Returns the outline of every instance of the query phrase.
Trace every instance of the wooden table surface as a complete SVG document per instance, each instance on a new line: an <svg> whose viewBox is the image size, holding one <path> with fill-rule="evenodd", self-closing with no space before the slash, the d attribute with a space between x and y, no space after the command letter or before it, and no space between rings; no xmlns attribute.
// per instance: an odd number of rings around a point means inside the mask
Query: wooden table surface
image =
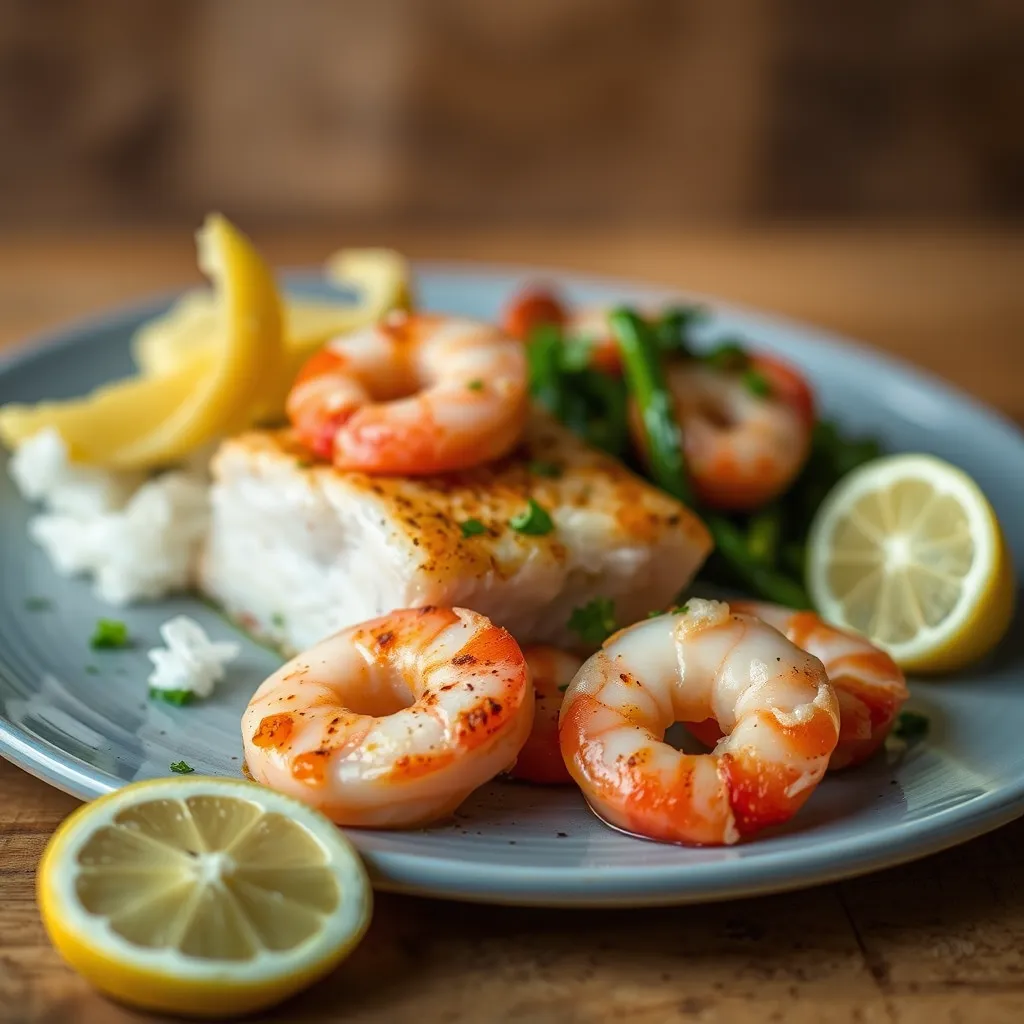
<svg viewBox="0 0 1024 1024"><path fill-rule="evenodd" d="M1024 821L962 846L907 866L799 893L679 909L603 912L490 908L382 895L366 941L336 973L264 1020L317 1022L639 1022L862 1022L866 1024L940 1024L1024 1021ZM763 232L752 234L675 236L661 231L515 231L467 233L362 229L348 234L254 233L259 244L278 263L316 262L340 244L391 244L417 256L527 261L675 284L810 320L892 351L947 377L1019 421L1024 417L1024 236L949 230ZM104 1001L61 963L46 941L34 904L34 873L42 845L77 802L0 761L0 1021L76 1024L146 1020ZM194 280L194 255L186 232L146 231L0 238L0 345L109 304Z"/></svg>

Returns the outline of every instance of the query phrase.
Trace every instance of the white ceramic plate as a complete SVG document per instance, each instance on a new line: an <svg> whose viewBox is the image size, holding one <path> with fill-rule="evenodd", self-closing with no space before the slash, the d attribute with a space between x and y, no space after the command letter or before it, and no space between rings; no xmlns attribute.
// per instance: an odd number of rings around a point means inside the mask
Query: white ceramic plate
<svg viewBox="0 0 1024 1024"><path fill-rule="evenodd" d="M686 849L646 842L614 832L593 817L573 789L552 790L511 783L493 783L473 796L451 824L413 833L351 832L380 888L479 901L557 905L630 905L684 903L800 887L897 863L958 843L1010 820L1024 811L1024 653L1019 623L988 663L956 678L926 684L913 681L910 707L930 716L929 737L899 758L884 754L857 771L828 777L794 821L771 834L729 849ZM0 463L0 753L53 785L87 800L133 780L168 775L170 763L183 759L201 773L236 776L240 771L239 716L254 688L279 663L275 655L245 639L243 657L211 700L180 709L146 699L147 649L158 642L158 625L172 614L184 611L200 620L215 638L238 634L202 602L181 598L115 614L127 622L136 645L129 651L92 652L88 643L96 618L110 614L83 582L60 580L25 536L31 509L18 497ZM711 303L716 313L708 333L739 332L758 347L777 351L805 367L827 412L851 428L879 436L889 449L932 452L964 467L985 489L1005 524L1020 572L1024 546L1024 440L1014 427L964 395L911 369L805 327ZM137 324L167 307L166 300L87 322L29 346L0 368L0 403L73 395L130 370L129 339ZM419 268L419 293L428 308L491 317L516 286L538 271L428 265ZM577 301L650 301L670 297L664 292L623 283L561 276L563 287ZM328 290L316 275L290 275L289 288L312 295Z"/></svg>

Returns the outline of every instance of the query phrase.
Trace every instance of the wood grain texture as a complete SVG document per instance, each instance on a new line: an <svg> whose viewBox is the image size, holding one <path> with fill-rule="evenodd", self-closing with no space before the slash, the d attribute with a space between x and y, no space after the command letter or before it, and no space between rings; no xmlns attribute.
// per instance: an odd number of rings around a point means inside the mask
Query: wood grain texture
<svg viewBox="0 0 1024 1024"><path fill-rule="evenodd" d="M671 223L743 222L783 217L1002 216L1024 214L1024 143L1017 125L1024 78L1024 5L1010 0L938 5L932 0L873 0L841 5L804 0L548 0L484 3L473 0L147 0L0 0L0 223L194 216L229 199L250 218L318 220L326 216L403 216L461 223L539 220Z"/></svg>
<svg viewBox="0 0 1024 1024"><path fill-rule="evenodd" d="M261 1021L374 1024L408 1020L430 1024L604 1024L608 1022L738 1024L1018 1024L1024 1013L1024 820L952 851L873 876L782 896L660 911L572 912L479 907L381 895L370 934L351 959L329 978ZM1023 422L1024 237L943 231L675 236L655 233L464 232L443 237L384 227L362 238L358 233L260 234L257 241L277 263L316 262L340 244L390 243L419 256L529 260L656 280L724 295L838 328L940 371ZM8 1024L125 1024L153 1019L110 1005L63 966L46 941L34 905L34 872L46 838L77 802L0 761L0 1021ZM109 304L194 280L194 254L180 231L122 234L5 237L0 243L0 345Z"/></svg>

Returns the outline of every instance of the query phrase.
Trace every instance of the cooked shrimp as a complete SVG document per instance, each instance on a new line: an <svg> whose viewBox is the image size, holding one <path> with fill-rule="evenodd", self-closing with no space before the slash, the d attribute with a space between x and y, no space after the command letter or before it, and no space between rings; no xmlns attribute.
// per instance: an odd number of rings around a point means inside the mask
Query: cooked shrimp
<svg viewBox="0 0 1024 1024"><path fill-rule="evenodd" d="M742 510L757 508L781 494L799 474L809 454L813 419L807 416L809 389L798 402L792 387L784 393L777 392L775 383L785 370L791 382L800 378L779 363L758 357L751 360L751 367L761 373L772 390L766 395L755 393L741 374L723 371L692 360L675 361L665 368L683 438L687 467L699 500L706 504L721 509ZM638 445L643 447L645 434L638 413L634 410L631 427Z"/></svg>
<svg viewBox="0 0 1024 1024"><path fill-rule="evenodd" d="M332 460L337 468L383 475L422 476L463 469L499 458L518 444L525 427L528 406L526 357L521 345L486 323L457 318L396 312L378 324L333 340L306 364L287 398L287 413L298 437L315 455Z"/></svg>
<svg viewBox="0 0 1024 1024"><path fill-rule="evenodd" d="M542 287L528 287L517 293L506 307L503 316L504 329L511 336L525 342L536 328L545 325L555 325L563 328L567 337L587 342L589 349L589 364L610 374L619 374L621 370L621 359L618 345L611 333L608 321L608 309L599 305L569 312L563 302L554 292Z"/></svg>
<svg viewBox="0 0 1024 1024"><path fill-rule="evenodd" d="M503 311L502 318L503 328L508 335L522 342L528 341L531 334L537 327L548 325L562 326L566 323L568 316L564 305L554 292L539 286L531 286L521 290L514 295Z"/></svg>
<svg viewBox="0 0 1024 1024"><path fill-rule="evenodd" d="M668 363L666 371L684 441L687 466L698 497L707 505L729 510L755 509L779 495L793 482L808 457L815 415L812 392L803 377L781 360L758 353L745 358L744 366L758 376L752 389L750 377L708 365L692 358L675 358ZM589 365L615 376L622 371L621 354L608 322L609 309L595 305L570 312L556 294L543 288L527 288L516 295L505 310L504 321L508 334L526 341L534 328L548 323L562 327L567 339L585 340L589 347ZM633 438L642 453L647 436L637 408L630 413ZM768 394L756 393L759 386Z"/></svg>
<svg viewBox="0 0 1024 1024"><path fill-rule="evenodd" d="M565 690L583 663L582 658L554 647L539 645L523 649L532 680L536 697L536 705L532 730L510 773L513 777L526 781L543 784L568 784L573 781L563 761L559 745L558 720Z"/></svg>
<svg viewBox="0 0 1024 1024"><path fill-rule="evenodd" d="M566 692L560 719L560 745L567 767L595 811L610 824L651 839L690 844L730 844L765 827L787 821L797 812L821 779L838 738L839 706L821 663L756 617L733 613L726 603L694 599L681 612L646 620L617 633L585 663ZM710 754L688 755L663 742L666 729L676 721L697 721L713 718L726 734Z"/></svg>
<svg viewBox="0 0 1024 1024"><path fill-rule="evenodd" d="M621 351L609 325L609 310L604 307L585 307L571 313L567 321L567 332L570 337L586 343L588 350L589 365L611 375L620 375L622 371Z"/></svg>
<svg viewBox="0 0 1024 1024"><path fill-rule="evenodd" d="M534 700L523 655L511 635L479 614L461 608L426 608L395 612L338 633L287 663L258 688L242 717L242 730L247 767L255 780L305 801L341 825L386 828L416 827L448 816L473 790L510 766L531 730Z"/></svg>
<svg viewBox="0 0 1024 1024"><path fill-rule="evenodd" d="M836 692L841 718L839 740L828 767L833 770L861 764L880 747L889 733L902 706L909 696L904 675L890 656L860 636L829 625L813 612L797 611L764 602L744 601L732 604L733 611L756 616L786 635L789 640L821 661Z"/></svg>

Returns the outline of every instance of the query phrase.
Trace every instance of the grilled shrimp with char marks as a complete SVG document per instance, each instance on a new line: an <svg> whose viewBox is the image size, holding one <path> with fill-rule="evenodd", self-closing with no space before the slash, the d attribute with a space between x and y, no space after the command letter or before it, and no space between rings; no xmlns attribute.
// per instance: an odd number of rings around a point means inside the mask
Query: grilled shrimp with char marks
<svg viewBox="0 0 1024 1024"><path fill-rule="evenodd" d="M286 411L299 439L316 455L332 461L337 468L382 475L421 476L466 469L502 457L521 440L528 410L526 357L521 345L487 323L453 317L395 312L376 325L336 338L306 363L287 398Z"/></svg>
<svg viewBox="0 0 1024 1024"><path fill-rule="evenodd" d="M514 639L483 616L463 608L426 608L398 611L338 633L286 664L260 686L244 713L242 728L247 767L255 780L305 801L341 825L386 828L415 827L447 817L472 791L511 765L530 732L535 704L524 658Z"/></svg>

